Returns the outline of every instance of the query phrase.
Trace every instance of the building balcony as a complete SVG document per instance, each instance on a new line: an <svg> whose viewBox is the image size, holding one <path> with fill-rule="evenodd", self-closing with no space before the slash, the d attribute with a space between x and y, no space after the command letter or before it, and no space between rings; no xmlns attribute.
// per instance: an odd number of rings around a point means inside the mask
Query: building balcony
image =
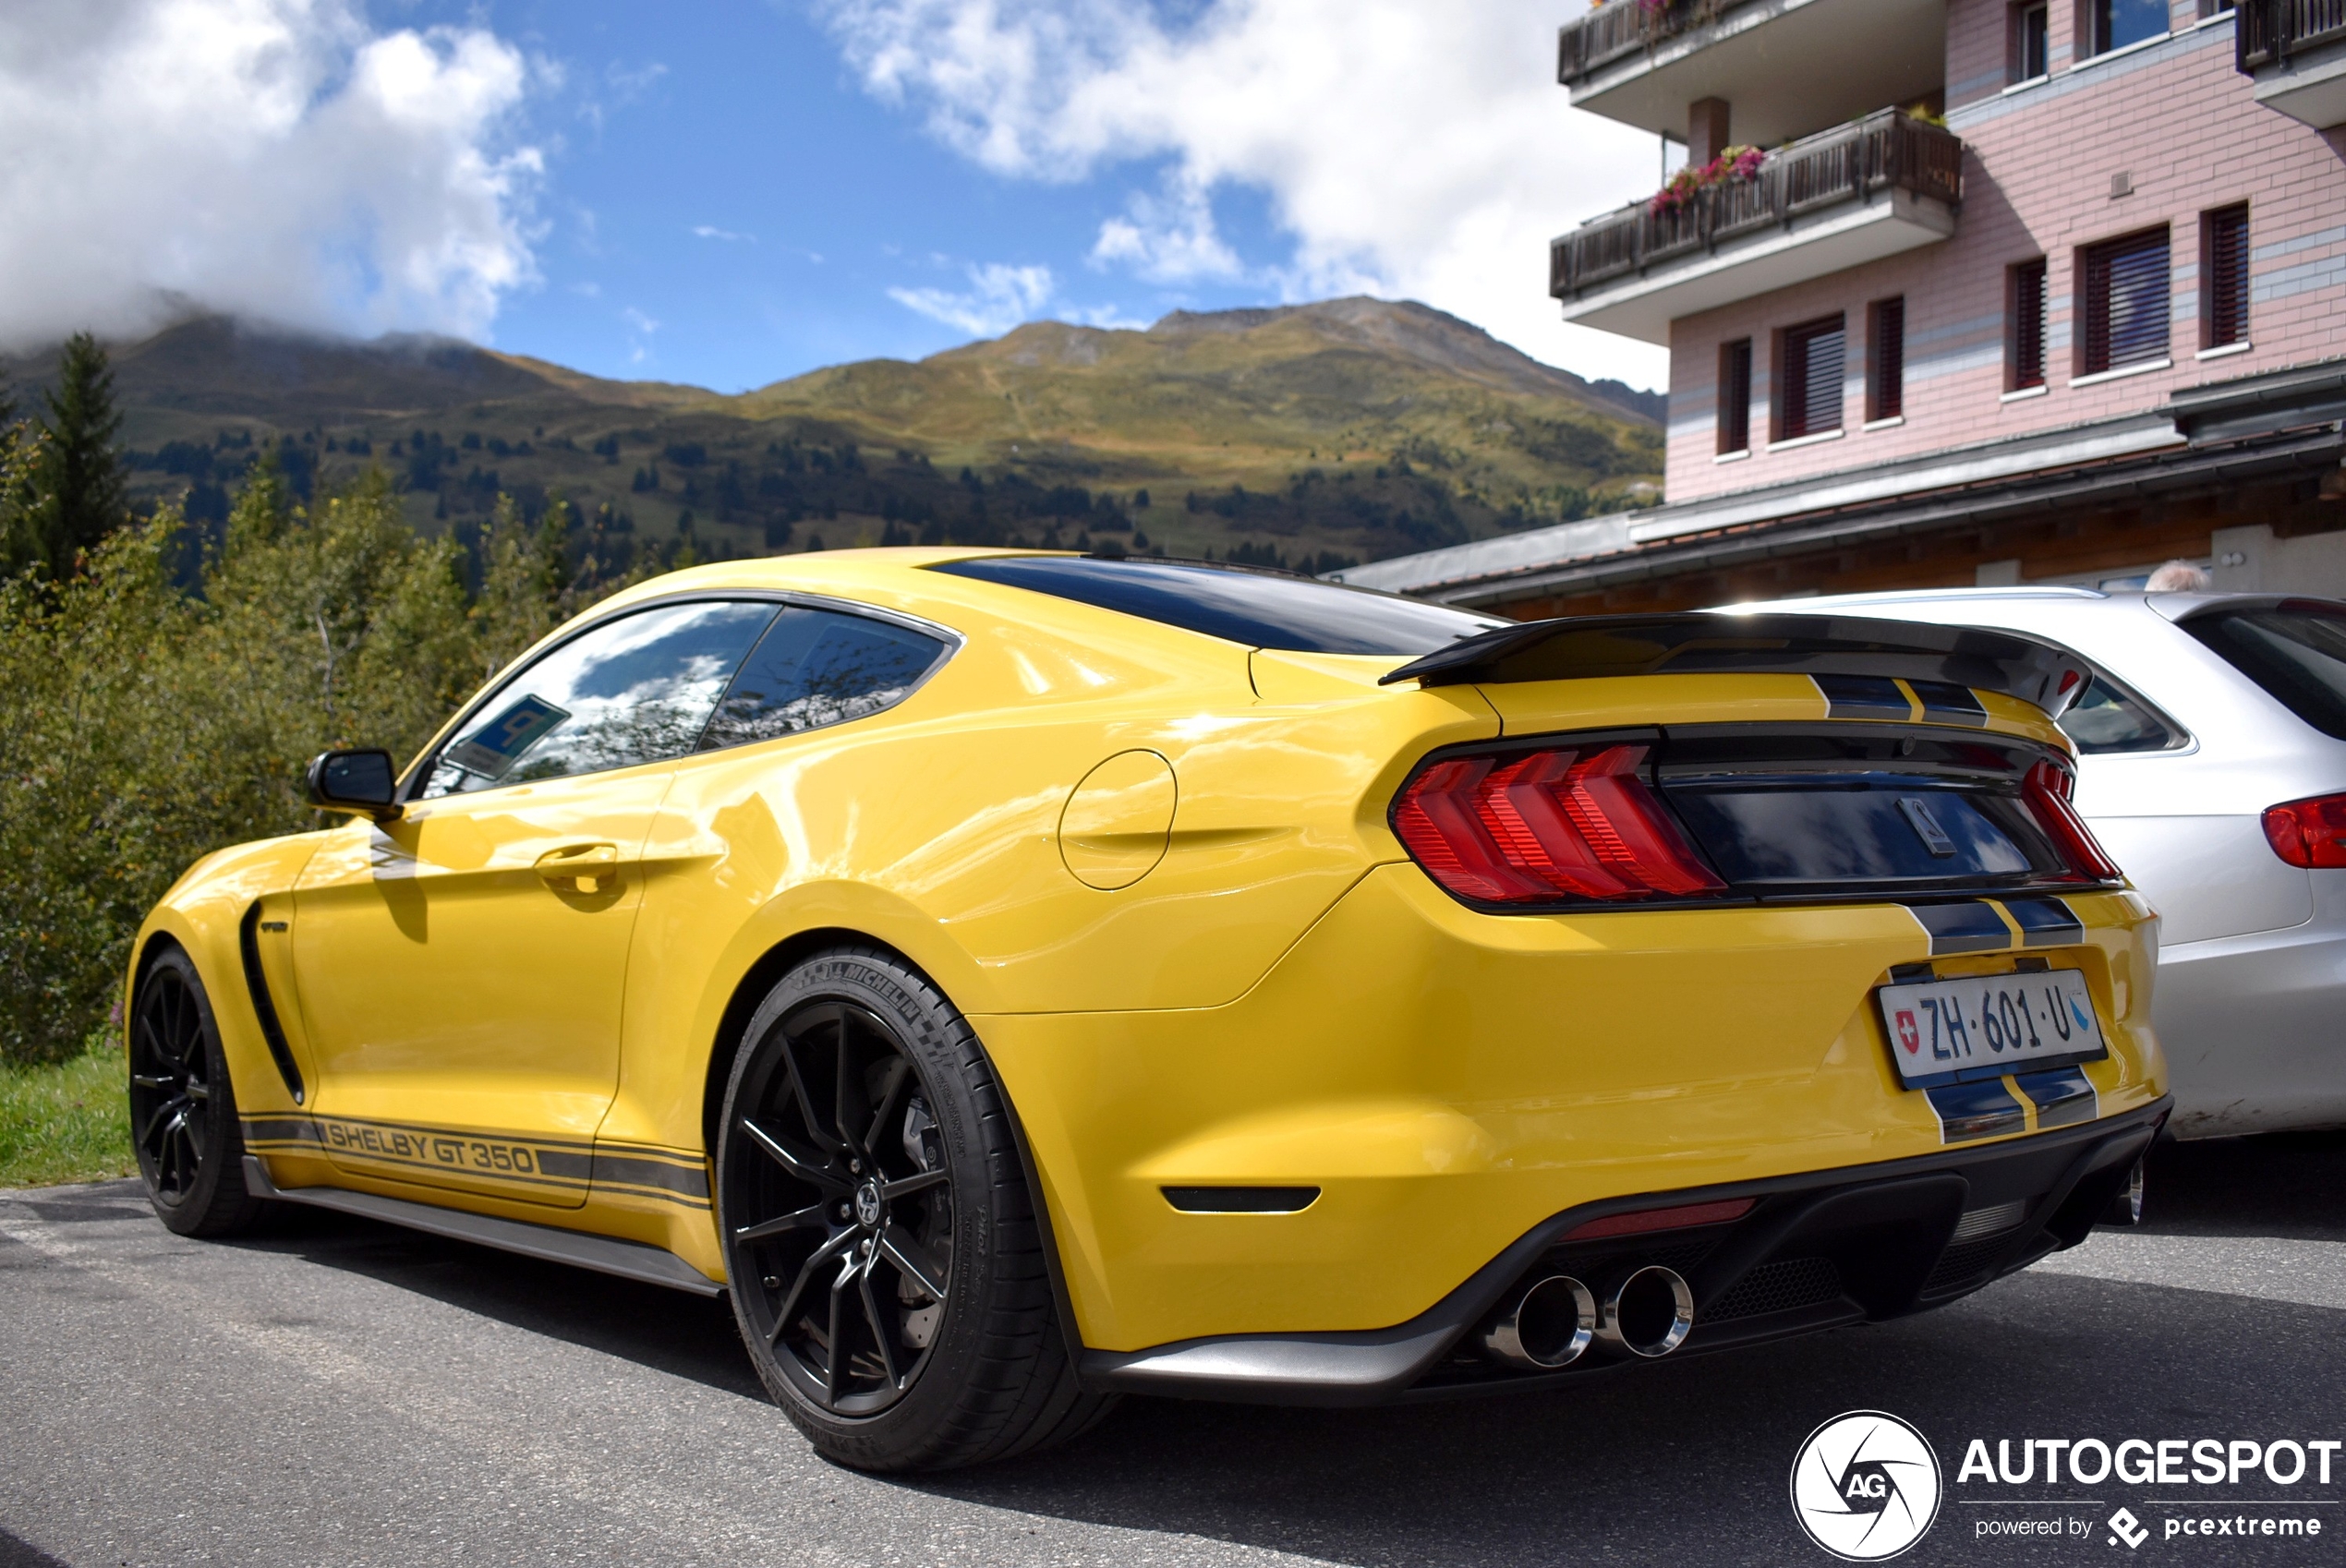
<svg viewBox="0 0 2346 1568"><path fill-rule="evenodd" d="M2346 125L2346 0L2240 0L2235 11L2238 70L2253 78L2255 98L2261 103L2322 130Z"/></svg>
<svg viewBox="0 0 2346 1568"><path fill-rule="evenodd" d="M1606 0L1559 32L1559 79L1571 90L1571 103L1626 124L1683 138L1687 134L1689 104L1715 99L1732 103L1734 140L1771 146L1854 118L1878 104L1916 103L1941 91L1945 75L1945 0L1665 0L1651 8L1642 0Z"/></svg>
<svg viewBox="0 0 2346 1568"><path fill-rule="evenodd" d="M1961 199L1964 143L1941 127L1887 109L1770 152L1755 177L1711 184L1675 209L1646 200L1598 218L1551 242L1551 295L1562 302L1565 320L1666 345L1673 320L1952 237Z"/></svg>

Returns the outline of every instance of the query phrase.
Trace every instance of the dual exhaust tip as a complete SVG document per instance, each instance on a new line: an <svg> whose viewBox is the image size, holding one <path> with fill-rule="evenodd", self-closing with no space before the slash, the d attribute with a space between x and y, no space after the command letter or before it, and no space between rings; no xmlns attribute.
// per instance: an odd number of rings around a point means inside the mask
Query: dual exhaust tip
<svg viewBox="0 0 2346 1568"><path fill-rule="evenodd" d="M1694 1325L1694 1302L1689 1285L1674 1269L1650 1264L1618 1276L1601 1297L1578 1278L1561 1273L1542 1277L1518 1293L1485 1327L1481 1336L1484 1348L1500 1361L1530 1370L1554 1370L1570 1365L1593 1347L1616 1357L1651 1360L1677 1350Z"/></svg>

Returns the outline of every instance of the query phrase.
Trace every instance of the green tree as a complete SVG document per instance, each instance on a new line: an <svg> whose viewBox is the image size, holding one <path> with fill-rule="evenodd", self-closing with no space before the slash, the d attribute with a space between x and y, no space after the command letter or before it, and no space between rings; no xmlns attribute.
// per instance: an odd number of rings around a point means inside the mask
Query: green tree
<svg viewBox="0 0 2346 1568"><path fill-rule="evenodd" d="M59 582L76 573L79 560L127 519L127 477L116 442L122 423L107 357L92 335L84 331L67 341L55 387L43 394L43 407L33 422L37 438L16 524L6 543L11 571L30 567Z"/></svg>
<svg viewBox="0 0 2346 1568"><path fill-rule="evenodd" d="M482 536L481 590L467 597L463 549L451 537L421 537L405 523L393 485L380 472L304 504L266 459L233 506L221 544L202 560L199 594L180 592L170 569L184 543L175 508L117 529L87 550L80 573L53 583L30 573L0 581L0 1061L55 1060L74 1054L118 995L132 936L146 911L193 859L224 844L320 826L299 791L305 760L330 746L381 745L408 758L485 678L617 584L570 565L570 511L558 503L533 526L502 497ZM22 477L36 448L0 448L0 490Z"/></svg>

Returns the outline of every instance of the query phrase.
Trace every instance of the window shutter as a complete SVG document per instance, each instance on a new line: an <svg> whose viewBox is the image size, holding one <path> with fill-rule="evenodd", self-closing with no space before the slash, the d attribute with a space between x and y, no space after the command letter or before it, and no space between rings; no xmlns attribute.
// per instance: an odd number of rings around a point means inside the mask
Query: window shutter
<svg viewBox="0 0 2346 1568"><path fill-rule="evenodd" d="M1845 334L1843 318L1838 316L1787 330L1784 335L1784 439L1792 440L1838 429L1842 427L1844 373L1845 361Z"/></svg>
<svg viewBox="0 0 2346 1568"><path fill-rule="evenodd" d="M2169 344L2169 263L2167 233L2163 230L2096 247L2086 253L2085 374L2095 374L2166 356Z"/></svg>
<svg viewBox="0 0 2346 1568"><path fill-rule="evenodd" d="M1752 361L1752 340L1746 338L1724 344L1721 348L1718 413L1718 450L1722 454L1747 451L1749 444L1749 416Z"/></svg>
<svg viewBox="0 0 2346 1568"><path fill-rule="evenodd" d="M1905 348L1905 302L1903 296L1879 302L1874 308L1870 349L1871 392L1869 402L1869 418L1877 421L1903 416L1903 380Z"/></svg>
<svg viewBox="0 0 2346 1568"><path fill-rule="evenodd" d="M2041 259L2016 266L2013 271L2013 315L2012 390L2018 391L2041 386L2045 383L2045 348L2047 263Z"/></svg>
<svg viewBox="0 0 2346 1568"><path fill-rule="evenodd" d="M2205 311L2206 346L2214 347L2248 342L2249 272L2248 211L2243 206L2206 214Z"/></svg>

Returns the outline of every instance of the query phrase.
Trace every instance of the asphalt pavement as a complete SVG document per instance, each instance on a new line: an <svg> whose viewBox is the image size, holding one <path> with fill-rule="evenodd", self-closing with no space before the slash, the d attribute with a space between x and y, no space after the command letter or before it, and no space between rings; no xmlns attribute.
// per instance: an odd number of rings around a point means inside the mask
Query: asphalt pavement
<svg viewBox="0 0 2346 1568"><path fill-rule="evenodd" d="M1897 1414L1927 1436L1944 1475L1937 1521L1901 1562L2346 1562L2346 1453L2285 1485L2260 1469L2207 1485L2178 1465L2165 1484L1959 1477L1975 1439L2015 1466L2029 1440L2309 1441L2346 1438L2346 1137L2249 1140L2162 1150L2153 1171L2151 1224L2080 1247L1938 1313L1768 1347L1653 1365L1570 1392L1360 1411L1301 1411L1134 1399L1072 1448L986 1469L918 1479L865 1478L822 1463L761 1394L723 1306L312 1211L289 1214L266 1236L228 1244L183 1242L154 1222L133 1182L0 1194L0 1568L168 1564L1829 1564L1795 1524L1787 1480L1796 1449L1819 1423L1856 1408ZM2319 1537L2261 1534L2266 1518L2321 1521ZM2109 1518L2129 1509L2125 1543Z"/></svg>

